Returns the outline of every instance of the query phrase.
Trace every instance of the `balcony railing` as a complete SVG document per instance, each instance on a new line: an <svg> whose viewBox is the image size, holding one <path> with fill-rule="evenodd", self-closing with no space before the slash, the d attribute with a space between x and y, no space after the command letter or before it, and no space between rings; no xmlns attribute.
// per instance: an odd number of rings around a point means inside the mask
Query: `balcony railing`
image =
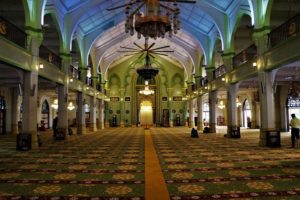
<svg viewBox="0 0 300 200"><path fill-rule="evenodd" d="M233 64L234 68L238 67L250 60L256 58L257 56L257 46L256 48L255 44L250 45L248 48L247 48L238 54L233 57Z"/></svg>
<svg viewBox="0 0 300 200"><path fill-rule="evenodd" d="M93 79L88 77L86 77L86 84L90 86L93 86Z"/></svg>
<svg viewBox="0 0 300 200"><path fill-rule="evenodd" d="M200 88L201 87L205 87L208 83L207 77L202 77L199 81Z"/></svg>
<svg viewBox="0 0 300 200"><path fill-rule="evenodd" d="M27 34L16 26L8 21L4 18L0 16L0 35L11 41L16 44L24 48L26 48L26 42Z"/></svg>
<svg viewBox="0 0 300 200"><path fill-rule="evenodd" d="M220 66L213 71L213 73L214 79L215 79L225 74L226 73L226 69L225 65L222 65Z"/></svg>
<svg viewBox="0 0 300 200"><path fill-rule="evenodd" d="M288 40L290 38L300 35L300 14L297 15L290 19L280 26L272 30L269 34L269 48L271 48L283 42Z"/></svg>
<svg viewBox="0 0 300 200"><path fill-rule="evenodd" d="M74 66L70 65L70 74L69 75L73 78L79 80L81 79L81 75L80 71L76 68Z"/></svg>
<svg viewBox="0 0 300 200"><path fill-rule="evenodd" d="M101 85L102 84L97 83L99 84L96 84L96 89L100 92L101 92L101 88L102 90Z"/></svg>
<svg viewBox="0 0 300 200"><path fill-rule="evenodd" d="M55 53L46 47L47 46L41 45L39 49L39 57L58 67L59 69L61 66L61 58Z"/></svg>

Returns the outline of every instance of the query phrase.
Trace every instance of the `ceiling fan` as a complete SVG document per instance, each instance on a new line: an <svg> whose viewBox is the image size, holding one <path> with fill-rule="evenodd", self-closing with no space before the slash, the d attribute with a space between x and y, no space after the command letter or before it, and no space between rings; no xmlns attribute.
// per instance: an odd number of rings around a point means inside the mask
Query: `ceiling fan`
<svg viewBox="0 0 300 200"><path fill-rule="evenodd" d="M150 45L148 45L148 38L145 38L145 41L144 48L135 42L133 43L136 47L136 48L120 46L122 47L119 47L125 50L119 50L116 52L124 53L128 53L123 56L130 56L139 54L141 55L137 58L139 59L143 57L144 55L149 56L153 58L155 58L154 54L155 55L160 55L167 56L169 55L165 53L172 53L175 51L171 50L167 50L165 49L170 47L170 45L167 45L159 47L153 48L154 47L156 43L154 42Z"/></svg>

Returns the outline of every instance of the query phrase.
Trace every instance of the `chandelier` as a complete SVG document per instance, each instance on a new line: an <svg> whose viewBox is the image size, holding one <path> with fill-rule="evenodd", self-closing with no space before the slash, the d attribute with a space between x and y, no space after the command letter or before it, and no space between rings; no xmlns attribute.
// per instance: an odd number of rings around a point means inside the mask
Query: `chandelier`
<svg viewBox="0 0 300 200"><path fill-rule="evenodd" d="M237 97L236 100L236 107L239 108L237 107L241 106L241 102L239 101L239 97Z"/></svg>
<svg viewBox="0 0 300 200"><path fill-rule="evenodd" d="M218 105L218 108L223 109L225 108L225 105L223 100L221 99Z"/></svg>
<svg viewBox="0 0 300 200"><path fill-rule="evenodd" d="M175 35L180 28L180 24L179 17L180 10L177 3L194 3L197 1L181 0L131 0L126 4L122 5L112 8L107 8L108 11L120 8L125 7L126 20L125 27L125 32L130 34L132 36L136 30L137 36L140 39L142 34L146 38L164 38L166 33L169 33L169 36L172 37L173 32ZM141 10L144 6L144 12L141 12ZM171 6L171 1L173 3Z"/></svg>
<svg viewBox="0 0 300 200"><path fill-rule="evenodd" d="M54 99L54 100L51 106L53 108L56 110L58 109L58 99Z"/></svg>
<svg viewBox="0 0 300 200"><path fill-rule="evenodd" d="M68 110L72 111L75 107L71 101L70 104L69 102L67 109L68 107Z"/></svg>
<svg viewBox="0 0 300 200"><path fill-rule="evenodd" d="M148 81L145 81L145 86L144 90L139 91L139 93L145 95L149 95L154 94L154 90L150 90L149 88Z"/></svg>

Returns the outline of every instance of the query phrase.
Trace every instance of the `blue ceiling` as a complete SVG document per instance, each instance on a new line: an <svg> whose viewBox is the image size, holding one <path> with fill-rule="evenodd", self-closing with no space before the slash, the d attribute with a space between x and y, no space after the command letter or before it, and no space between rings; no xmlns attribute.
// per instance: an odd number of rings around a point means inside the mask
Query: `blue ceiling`
<svg viewBox="0 0 300 200"><path fill-rule="evenodd" d="M67 20L69 31L62 30L68 32L66 38L71 41L74 38L87 39L85 40L87 52L95 41L105 32L111 28L115 27L126 19L124 8L117 9L112 11L106 11L107 8L115 7L130 2L129 0L47 0L47 4L56 5L57 8L55 10L56 14L60 16L59 22L63 28L67 18ZM181 26L183 30L192 35L200 44L204 53L210 51L213 44L209 44L209 39L212 41L219 37L222 41L227 34L225 32L226 29L224 24L226 24L225 19L227 15L229 20L235 20L236 10L242 5L244 10L250 0L197 0L195 4L185 3L179 3ZM49 11L53 10L53 6L49 6ZM56 13L58 9L63 13Z"/></svg>

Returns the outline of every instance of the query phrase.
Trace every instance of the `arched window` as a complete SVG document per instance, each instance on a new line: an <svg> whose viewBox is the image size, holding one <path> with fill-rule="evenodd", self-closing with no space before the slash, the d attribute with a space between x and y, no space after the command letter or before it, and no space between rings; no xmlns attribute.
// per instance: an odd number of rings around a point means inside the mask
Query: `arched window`
<svg viewBox="0 0 300 200"><path fill-rule="evenodd" d="M287 119L288 117L287 123L289 123L291 119L291 114L295 114L298 119L300 118L300 97L294 98L288 97L286 102L287 116L288 114Z"/></svg>
<svg viewBox="0 0 300 200"><path fill-rule="evenodd" d="M48 100L45 100L42 105L41 114L41 126L44 126L45 128L49 128L49 116L50 112L49 105L47 101Z"/></svg>
<svg viewBox="0 0 300 200"><path fill-rule="evenodd" d="M203 105L203 120L204 126L208 126L209 124L209 103L207 102L206 101Z"/></svg>
<svg viewBox="0 0 300 200"><path fill-rule="evenodd" d="M251 128L251 118L252 118L250 105L248 99L246 99L243 104L243 127L246 127Z"/></svg>

